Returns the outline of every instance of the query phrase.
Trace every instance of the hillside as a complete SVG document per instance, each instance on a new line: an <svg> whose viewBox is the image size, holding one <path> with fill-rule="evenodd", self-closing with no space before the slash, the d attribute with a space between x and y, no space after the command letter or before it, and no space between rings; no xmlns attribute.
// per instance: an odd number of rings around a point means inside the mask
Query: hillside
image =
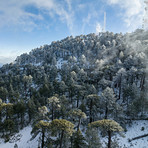
<svg viewBox="0 0 148 148"><path fill-rule="evenodd" d="M103 147L102 138L99 138L98 134L104 135L107 140L108 131L112 132L111 137L115 131L115 135L123 130L113 129L101 128L102 121L106 124L111 121L115 121L112 126L120 124L119 129L129 129L128 124L133 120L148 120L148 95L147 91L148 85L148 31L138 29L134 32L125 34L115 34L111 32L100 33L99 35L94 34L82 35L74 37L70 36L60 41L53 42L49 45L45 45L39 48L34 49L27 54L27 52L17 57L13 63L3 65L0 69L0 135L7 143L11 138L11 137L22 129L28 125L33 134L28 138L40 137L42 147L60 147L65 148L70 147L74 148L79 145L90 148L95 145ZM63 123L66 131L63 135L59 132ZM123 143L119 140L113 147L117 147ZM94 134L93 128L99 128L98 133ZM91 143L91 138L97 139L95 143ZM89 132L89 128L88 123L92 129ZM41 131L42 136L38 136ZM145 128L145 133L148 133ZM31 124L33 128L30 127Z"/></svg>

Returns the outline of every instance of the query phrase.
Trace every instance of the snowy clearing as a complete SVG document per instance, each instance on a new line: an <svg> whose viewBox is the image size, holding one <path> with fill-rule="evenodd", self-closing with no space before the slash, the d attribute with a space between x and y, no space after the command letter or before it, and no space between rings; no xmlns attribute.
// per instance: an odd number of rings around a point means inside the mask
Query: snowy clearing
<svg viewBox="0 0 148 148"><path fill-rule="evenodd" d="M134 122L130 125L132 126L127 126L127 132L124 132L125 137L118 136L114 136L113 139L116 138L116 139L119 143L120 146L128 148L147 148L148 138L148 137L145 137L140 139L134 140L131 142L128 141L129 139L146 134L148 133L147 128L148 130L148 121L146 120L143 120L139 121L132 121ZM31 135L30 133L32 129L31 126L27 126L29 127L26 127L18 133L13 136L9 142L5 143L4 142L1 138L0 141L0 148L13 148L16 143L18 146L18 148L37 148L38 146L38 138L37 136L34 140L30 141L31 137ZM108 139L104 138L101 140L105 142ZM142 127L144 127L144 130L142 130Z"/></svg>

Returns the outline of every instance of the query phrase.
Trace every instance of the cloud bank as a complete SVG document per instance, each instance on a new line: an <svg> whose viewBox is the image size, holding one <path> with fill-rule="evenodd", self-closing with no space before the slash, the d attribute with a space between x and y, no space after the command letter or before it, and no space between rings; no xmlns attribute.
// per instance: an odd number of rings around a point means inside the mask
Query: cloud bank
<svg viewBox="0 0 148 148"><path fill-rule="evenodd" d="M122 14L121 12L120 15L125 23L125 24L129 30L134 30L138 28L139 26L141 29L142 23L142 21L144 17L144 0L109 0L106 2L110 5L115 6L119 6L121 10Z"/></svg>
<svg viewBox="0 0 148 148"><path fill-rule="evenodd" d="M5 1L7 0L1 0L0 3L0 18L1 22L0 23L0 27L2 27L12 25L19 25L25 29L32 29L36 27L37 27L37 23L34 21L43 20L45 19L43 13L45 13L51 17L53 18L55 15L59 17L60 21L65 22L70 31L72 31L73 25L73 12L71 8L71 0L65 0L64 3L55 1L57 0L20 0L11 0ZM38 13L34 13L27 11L26 12L26 7L28 7L31 6L37 9L38 11ZM67 9L63 7L66 3L68 6L68 8Z"/></svg>
<svg viewBox="0 0 148 148"><path fill-rule="evenodd" d="M0 0L0 27L3 27L12 25L16 26L17 29L19 25L22 28L27 31L32 31L32 29L39 27L37 22L44 22L45 18L45 14L46 15L53 19L53 20L58 18L61 22L65 23L68 28L70 33L74 35L75 25L79 26L79 24L76 24L77 20L76 21L77 17L80 17L82 21L81 28L81 33L83 33L87 25L94 27L94 29L99 26L92 25L91 23L97 24L100 18L101 14L104 10L96 9L96 5L97 6L99 2L95 0L93 1L87 2L83 2L78 0L74 1L70 0L62 0L64 1L56 0L6 0ZM144 13L144 0L108 0L103 4L105 5L106 3L111 6L117 6L121 9L119 13L120 16L125 23L127 27L129 30L133 30L141 26L142 26L142 22ZM36 9L37 12L35 13L31 11L28 11L25 9L29 7L32 7ZM76 16L77 14L75 13L80 13L81 16ZM83 13L84 14L85 11L86 15L82 15L81 13ZM104 8L105 10L105 6L101 6ZM95 21L91 20L95 18ZM76 7L73 6L76 5Z"/></svg>

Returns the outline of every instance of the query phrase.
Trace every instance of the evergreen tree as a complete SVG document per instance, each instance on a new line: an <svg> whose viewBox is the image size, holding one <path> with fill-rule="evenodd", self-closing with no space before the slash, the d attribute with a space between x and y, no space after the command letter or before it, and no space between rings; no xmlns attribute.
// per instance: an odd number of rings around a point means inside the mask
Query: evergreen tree
<svg viewBox="0 0 148 148"><path fill-rule="evenodd" d="M105 132L107 132L108 136L108 148L111 148L111 137L113 132L119 132L123 131L123 129L116 121L107 119L102 119L104 120L100 120L90 123L89 126L92 127L96 127L94 128L100 127L102 131L103 130Z"/></svg>
<svg viewBox="0 0 148 148"><path fill-rule="evenodd" d="M99 113L98 112L97 110L98 110L100 103L99 96L95 94L90 94L92 95L88 95L86 99L87 99L87 103L89 114L89 122L91 123L93 121L95 114Z"/></svg>
<svg viewBox="0 0 148 148"><path fill-rule="evenodd" d="M10 119L5 119L7 120L4 120L2 128L3 127L6 133L7 132L9 131L9 134L11 134L14 128L15 123L14 122L14 121Z"/></svg>
<svg viewBox="0 0 148 148"><path fill-rule="evenodd" d="M39 114L38 115L40 116L37 117L37 121L42 120L48 120L47 113L49 112L46 106L43 106L38 108Z"/></svg>
<svg viewBox="0 0 148 148"><path fill-rule="evenodd" d="M35 124L31 132L32 135L33 133L32 139L34 139L40 132L41 134L41 148L44 148L45 144L45 137L46 133L49 128L50 124L49 122L46 122L42 120L39 121L39 122Z"/></svg>
<svg viewBox="0 0 148 148"><path fill-rule="evenodd" d="M37 109L33 99L30 99L27 104L28 114L29 118L29 122L31 122L31 121L35 115L37 111Z"/></svg>
<svg viewBox="0 0 148 148"><path fill-rule="evenodd" d="M101 142L99 137L97 129L95 128L88 127L86 131L86 137L85 135L87 143L87 148L102 148Z"/></svg>
<svg viewBox="0 0 148 148"><path fill-rule="evenodd" d="M72 119L73 117L73 121L78 122L77 128L77 132L79 130L81 122L82 119L86 119L86 114L79 109L72 109L69 113L69 114L71 117Z"/></svg>
<svg viewBox="0 0 148 148"><path fill-rule="evenodd" d="M24 123L24 118L26 109L26 105L23 99L22 99L15 104L14 105L14 110L18 117L18 121L19 119L20 118L21 129L22 127L23 129Z"/></svg>
<svg viewBox="0 0 148 148"><path fill-rule="evenodd" d="M86 143L85 139L80 130L81 129L77 130L78 131L74 132L73 137L73 147L71 148L82 148L86 147Z"/></svg>
<svg viewBox="0 0 148 148"><path fill-rule="evenodd" d="M53 120L50 124L50 126L51 124L50 129L52 133L52 135L57 136L58 136L59 142L60 142L59 147L60 148L62 148L63 141L66 135L67 137L67 138L71 136L72 136L72 135L74 131L74 125L70 122L64 119L57 119Z"/></svg>
<svg viewBox="0 0 148 148"><path fill-rule="evenodd" d="M55 109L56 110L61 107L60 106L59 98L58 98L55 96L52 97L48 98L48 102L51 113L51 117L52 121L55 117L54 118L55 113Z"/></svg>
<svg viewBox="0 0 148 148"><path fill-rule="evenodd" d="M6 102L6 100L8 93L7 89L3 87L0 87L0 99L1 97L3 101Z"/></svg>
<svg viewBox="0 0 148 148"><path fill-rule="evenodd" d="M109 114L113 113L113 111L115 111L117 105L116 102L117 99L116 98L112 88L107 87L102 93L101 100L101 105L105 112L105 114L104 118L107 119Z"/></svg>

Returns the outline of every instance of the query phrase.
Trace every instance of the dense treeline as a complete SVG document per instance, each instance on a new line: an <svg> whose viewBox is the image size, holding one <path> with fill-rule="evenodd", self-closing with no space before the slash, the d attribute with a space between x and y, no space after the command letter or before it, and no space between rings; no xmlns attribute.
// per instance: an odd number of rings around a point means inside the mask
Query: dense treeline
<svg viewBox="0 0 148 148"><path fill-rule="evenodd" d="M72 36L60 41L55 42L33 50L28 54L24 54L18 57L17 58L14 63L7 64L0 68L0 128L1 136L8 140L10 135L18 131L25 126L31 123L33 127L32 133L34 138L41 132L41 146L66 148L67 147L75 148L84 147L93 148L102 147L98 135L97 130L93 129L99 127L103 133L108 135L108 148L113 147L117 147L116 143L111 143L111 136L113 132L118 131L122 131L128 121L134 119L140 119L147 118L148 109L147 92L147 70L148 48L148 32L141 30L136 30L135 32L123 35L121 34L115 34L108 32L97 35L93 34L78 36L74 38ZM114 126L119 127L115 130Z"/></svg>

